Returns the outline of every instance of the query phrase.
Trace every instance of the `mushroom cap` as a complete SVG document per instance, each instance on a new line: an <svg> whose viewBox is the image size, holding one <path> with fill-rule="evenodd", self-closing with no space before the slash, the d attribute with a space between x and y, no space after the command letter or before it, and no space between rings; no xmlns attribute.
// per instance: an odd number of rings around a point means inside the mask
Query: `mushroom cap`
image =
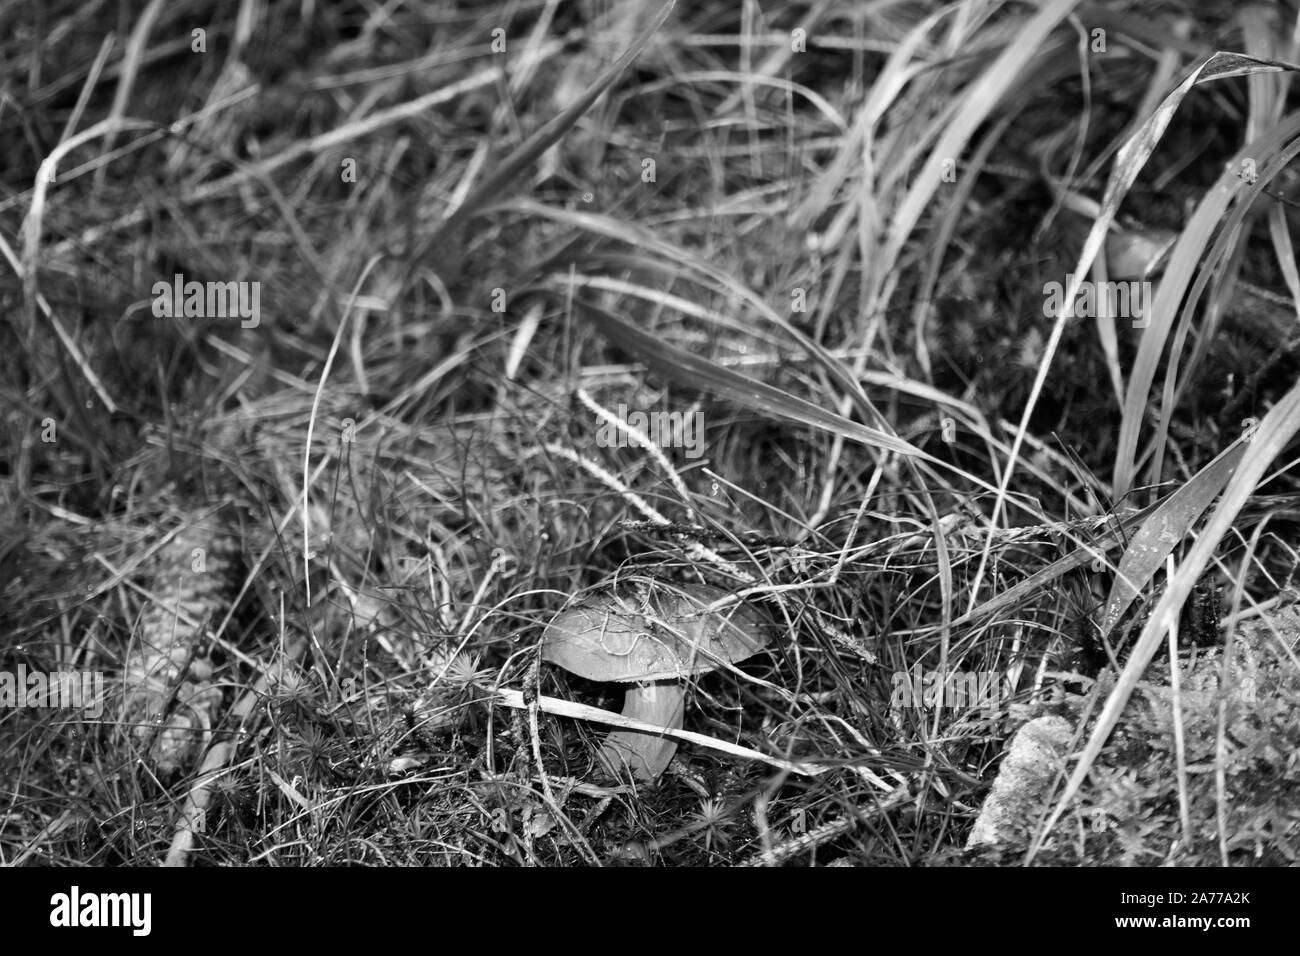
<svg viewBox="0 0 1300 956"><path fill-rule="evenodd" d="M705 612L705 607L727 595L726 591L706 585L670 585L663 582L652 582L640 592L625 588L605 588L576 601L557 614L543 633L542 658L586 679L609 682L639 682L674 679L712 671L723 662L734 663L754 655L770 643L770 627L761 614L744 602Z"/></svg>

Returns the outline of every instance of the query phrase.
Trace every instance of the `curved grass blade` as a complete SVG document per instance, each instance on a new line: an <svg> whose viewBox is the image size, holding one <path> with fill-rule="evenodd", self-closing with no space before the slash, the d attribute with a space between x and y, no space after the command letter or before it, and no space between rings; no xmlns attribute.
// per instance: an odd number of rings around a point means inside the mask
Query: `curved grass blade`
<svg viewBox="0 0 1300 956"><path fill-rule="evenodd" d="M1186 390L1196 380L1195 371L1208 355L1223 305L1215 301L1234 285L1242 248L1250 233L1247 217L1263 189L1300 154L1300 113L1294 112L1238 151L1218 180L1229 185L1209 191L1185 232L1195 243L1183 249L1181 238L1175 247L1161 292L1156 296L1149 329L1144 333L1134 365L1134 377L1152 382L1180 300L1184 302L1173 333L1154 438L1134 462L1134 473L1142 460L1149 458L1153 484L1158 483L1166 448L1170 417ZM1202 331L1189 361L1183 362L1184 345L1197 318L1202 318ZM1244 182L1237 171L1246 158L1257 164L1258 173L1254 184ZM1201 253L1211 232L1218 232L1208 254ZM1209 303L1201 304L1205 288L1214 285ZM1188 291L1186 281L1195 267L1198 272ZM1232 198L1233 206L1225 213L1224 196Z"/></svg>
<svg viewBox="0 0 1300 956"><path fill-rule="evenodd" d="M1178 108L1194 86L1212 80L1257 73L1300 69L1290 64L1226 52L1216 52L1190 71L1120 149L1101 204L1101 210L1088 236L1073 275L1082 277L1100 249L1107 229L1117 213L1121 202L1159 143ZM1167 337L1169 319L1161 329L1158 314L1151 317L1151 327L1145 330L1138 357L1131 375L1120 432L1113 484L1116 496L1123 496L1131 487L1136 466L1135 458L1138 433L1155 370L1155 360ZM1176 247L1152 310L1157 313L1166 308L1172 313L1173 306L1166 303L1181 296L1176 267L1180 249ZM1185 249L1193 243L1205 244L1210 223L1198 227L1192 235L1186 229L1178 244ZM1078 288L1069 288L1064 301L1072 301ZM1230 196L1211 194L1225 203ZM1075 278L1069 285L1076 286L1082 280ZM1219 188L1225 187L1225 180L1220 179Z"/></svg>
<svg viewBox="0 0 1300 956"><path fill-rule="evenodd" d="M917 447L888 433L858 423L771 386L673 346L590 303L579 299L574 302L583 309L604 335L617 345L645 360L662 374L686 387L703 390L769 416L824 430L862 444L903 455L937 461Z"/></svg>

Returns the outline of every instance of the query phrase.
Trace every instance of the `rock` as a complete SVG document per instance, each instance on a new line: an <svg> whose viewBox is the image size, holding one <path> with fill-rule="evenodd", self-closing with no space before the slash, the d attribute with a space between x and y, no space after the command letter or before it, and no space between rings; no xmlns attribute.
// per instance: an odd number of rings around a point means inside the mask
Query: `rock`
<svg viewBox="0 0 1300 956"><path fill-rule="evenodd" d="M1042 810L1046 792L1061 769L1073 729L1068 721L1060 717L1048 715L1029 720L1015 735L992 788L968 838L967 847L1019 841L1036 822Z"/></svg>

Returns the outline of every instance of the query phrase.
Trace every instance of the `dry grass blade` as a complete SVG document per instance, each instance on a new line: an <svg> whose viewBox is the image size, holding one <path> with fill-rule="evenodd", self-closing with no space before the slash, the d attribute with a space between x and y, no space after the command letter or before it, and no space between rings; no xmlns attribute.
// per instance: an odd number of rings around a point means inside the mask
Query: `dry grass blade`
<svg viewBox="0 0 1300 956"><path fill-rule="evenodd" d="M34 188L30 206L23 223L22 268L23 289L27 316L27 333L31 332L35 324L36 304L37 264L43 224L50 184L54 182L58 163L66 155L86 143L100 137L110 137L120 131L154 129L154 124L128 119L110 119L101 121L84 131L60 143L42 161Z"/></svg>
<svg viewBox="0 0 1300 956"><path fill-rule="evenodd" d="M929 455L904 440L830 412L775 387L757 381L709 360L678 349L589 303L578 299L577 303L612 342L647 361L662 374L684 386L705 390L767 416L813 427L881 450L934 461Z"/></svg>
<svg viewBox="0 0 1300 956"><path fill-rule="evenodd" d="M124 117L146 52L149 38L156 23L165 6L164 0L151 0L139 17L128 42L118 83L108 118L109 122L116 123ZM103 144L104 154L112 150L116 134L115 130L110 130ZM102 186L106 167L100 167L96 174L96 186Z"/></svg>
<svg viewBox="0 0 1300 956"><path fill-rule="evenodd" d="M659 725L626 717L621 714L599 708L540 694L536 699L537 706L543 712L551 715L585 720L627 730L638 731L666 736L745 760L751 760L804 776L815 777L825 773L832 768L805 761L790 761L699 733ZM525 701L522 691L499 687L494 694L495 701L504 706L516 709L526 709L531 705Z"/></svg>

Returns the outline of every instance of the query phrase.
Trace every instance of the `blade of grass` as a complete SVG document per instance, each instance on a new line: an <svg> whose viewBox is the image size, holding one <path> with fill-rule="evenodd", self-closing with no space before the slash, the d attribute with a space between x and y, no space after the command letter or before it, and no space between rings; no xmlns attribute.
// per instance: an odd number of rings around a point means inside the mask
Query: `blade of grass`
<svg viewBox="0 0 1300 956"><path fill-rule="evenodd" d="M757 761L804 776L815 777L828 772L833 768L810 761L790 761L699 733L657 725L584 704L539 694L535 699L538 709L547 714L584 720L618 728L643 732L676 739L744 760ZM519 690L498 687L493 693L491 702L515 709L527 709L530 705Z"/></svg>
<svg viewBox="0 0 1300 956"><path fill-rule="evenodd" d="M686 387L704 390L766 415L824 430L881 450L936 461L920 449L901 439L887 433L858 423L711 361L673 346L588 302L576 298L575 302L612 342L629 352L642 358L662 374Z"/></svg>
<svg viewBox="0 0 1300 956"><path fill-rule="evenodd" d="M1107 606L1099 626L1103 639L1109 634L1139 593L1219 494L1231 476L1246 447L1244 441L1238 440L1161 503L1132 538L1122 558L1108 598Z"/></svg>
<svg viewBox="0 0 1300 956"><path fill-rule="evenodd" d="M1300 271L1297 271L1294 247L1290 237L1283 208L1279 205L1275 205L1270 208L1268 218L1269 231L1280 271L1288 289L1298 319L1300 319Z"/></svg>

